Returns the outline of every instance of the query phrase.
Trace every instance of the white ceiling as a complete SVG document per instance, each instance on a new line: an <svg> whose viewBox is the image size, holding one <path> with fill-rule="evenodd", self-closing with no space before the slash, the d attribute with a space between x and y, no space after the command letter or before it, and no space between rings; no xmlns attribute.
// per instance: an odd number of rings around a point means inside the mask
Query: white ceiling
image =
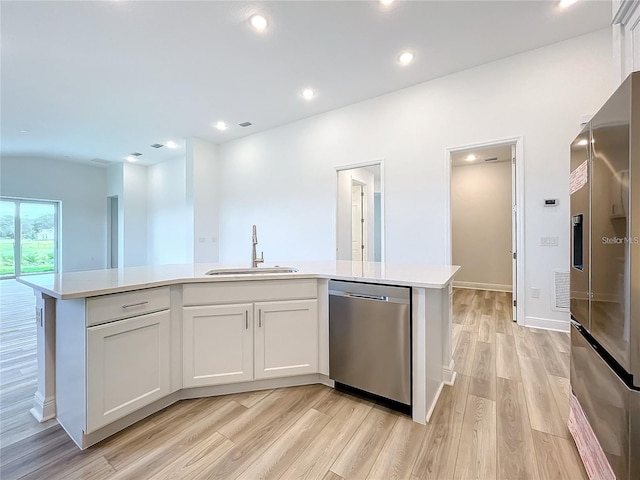
<svg viewBox="0 0 640 480"><path fill-rule="evenodd" d="M398 1L386 9L378 1L281 1L259 2L231 1L43 1L1 1L1 155L33 155L84 161L96 158L121 162L130 152L141 152L140 163L147 164L167 160L180 151L148 147L172 139L184 146L184 137L197 136L215 143L221 143L508 56L607 27L611 18L611 1L584 0L563 11L556 1ZM269 19L269 28L261 34L252 30L247 19L258 11ZM415 61L405 68L397 64L397 55L406 48L415 52ZM309 85L319 93L310 103L302 99L298 93ZM221 119L231 126L223 133L212 126ZM237 123L251 121L253 126L241 129Z"/></svg>

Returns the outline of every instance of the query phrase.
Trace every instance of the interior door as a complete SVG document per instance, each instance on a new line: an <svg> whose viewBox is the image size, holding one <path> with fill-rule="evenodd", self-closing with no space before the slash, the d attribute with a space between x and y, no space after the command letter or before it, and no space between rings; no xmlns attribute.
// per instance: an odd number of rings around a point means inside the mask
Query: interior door
<svg viewBox="0 0 640 480"><path fill-rule="evenodd" d="M352 185L352 220L351 224L352 230L352 261L362 261L366 258L365 254L364 237L364 202L363 203L364 192L363 185L355 182Z"/></svg>

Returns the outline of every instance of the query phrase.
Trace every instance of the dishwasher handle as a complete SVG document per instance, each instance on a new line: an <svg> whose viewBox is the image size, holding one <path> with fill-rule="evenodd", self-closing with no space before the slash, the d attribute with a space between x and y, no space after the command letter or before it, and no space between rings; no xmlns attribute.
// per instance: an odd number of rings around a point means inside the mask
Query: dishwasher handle
<svg viewBox="0 0 640 480"><path fill-rule="evenodd" d="M408 300L400 298L396 298L386 295L378 295L362 293L347 292L338 290L329 290L329 295L332 296L348 298L367 300L392 303L396 303L409 304Z"/></svg>
<svg viewBox="0 0 640 480"><path fill-rule="evenodd" d="M345 291L344 296L348 297L355 298L370 300L382 301L386 302L390 301L388 296L380 295L375 295L356 293L352 293L346 292Z"/></svg>

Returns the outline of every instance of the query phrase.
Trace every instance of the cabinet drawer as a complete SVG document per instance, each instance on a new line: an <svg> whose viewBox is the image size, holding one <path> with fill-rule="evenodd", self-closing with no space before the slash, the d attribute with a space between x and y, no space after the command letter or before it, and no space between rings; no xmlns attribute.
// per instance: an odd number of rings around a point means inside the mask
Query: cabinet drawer
<svg viewBox="0 0 640 480"><path fill-rule="evenodd" d="M313 298L317 298L317 279L304 279L302 280L262 280L231 282L203 283L191 284L183 286L183 305L188 306L229 303L239 303L274 300L291 300Z"/></svg>
<svg viewBox="0 0 640 480"><path fill-rule="evenodd" d="M125 318L167 309L170 307L170 287L153 288L88 298L86 302L87 316L87 326L95 325Z"/></svg>

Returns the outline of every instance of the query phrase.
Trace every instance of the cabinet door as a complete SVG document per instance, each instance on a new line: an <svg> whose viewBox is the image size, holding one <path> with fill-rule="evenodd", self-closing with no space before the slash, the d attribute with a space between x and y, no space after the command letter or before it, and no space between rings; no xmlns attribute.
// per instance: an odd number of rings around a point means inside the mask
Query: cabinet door
<svg viewBox="0 0 640 480"><path fill-rule="evenodd" d="M191 387L206 386L253 380L253 311L252 304L248 304L190 307L183 308L183 387Z"/></svg>
<svg viewBox="0 0 640 480"><path fill-rule="evenodd" d="M318 372L318 323L317 300L307 300L272 302L261 302L255 304L254 311L256 317L255 330L255 379L290 376Z"/></svg>
<svg viewBox="0 0 640 480"><path fill-rule="evenodd" d="M170 364L171 360L170 327L170 317L169 310L153 313L87 328L87 433L94 431L169 394L170 388Z"/></svg>

